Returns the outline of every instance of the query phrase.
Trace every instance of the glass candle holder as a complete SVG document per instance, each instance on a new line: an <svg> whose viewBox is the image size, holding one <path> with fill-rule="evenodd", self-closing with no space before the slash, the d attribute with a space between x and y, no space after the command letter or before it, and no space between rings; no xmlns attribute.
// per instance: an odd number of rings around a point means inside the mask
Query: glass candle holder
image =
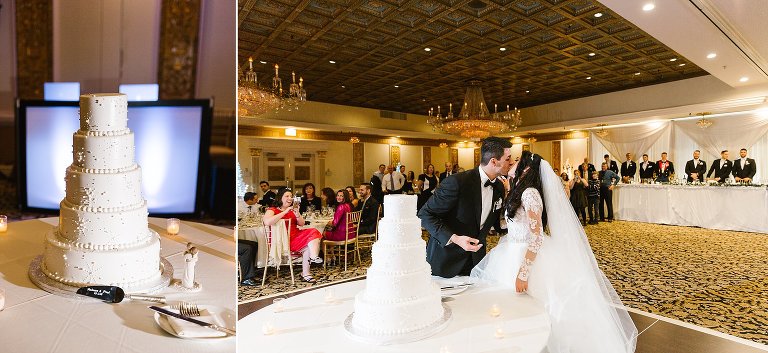
<svg viewBox="0 0 768 353"><path fill-rule="evenodd" d="M335 303L336 300L334 290L331 288L327 288L325 291L324 301L327 303L332 304L330 303Z"/></svg>
<svg viewBox="0 0 768 353"><path fill-rule="evenodd" d="M274 334L274 327L272 323L270 322L265 322L262 326L262 333L265 335L270 335Z"/></svg>
<svg viewBox="0 0 768 353"><path fill-rule="evenodd" d="M493 317L497 317L501 315L501 311L500 307L497 304L493 304L490 310L490 315Z"/></svg>
<svg viewBox="0 0 768 353"><path fill-rule="evenodd" d="M166 230L168 235L176 235L179 233L180 227L180 220L176 218L171 218L166 220Z"/></svg>
<svg viewBox="0 0 768 353"><path fill-rule="evenodd" d="M0 233L3 233L7 231L8 224L8 220L6 215L0 215Z"/></svg>
<svg viewBox="0 0 768 353"><path fill-rule="evenodd" d="M274 312L276 313L284 311L285 309L283 302L285 298L275 298L274 300L273 298Z"/></svg>

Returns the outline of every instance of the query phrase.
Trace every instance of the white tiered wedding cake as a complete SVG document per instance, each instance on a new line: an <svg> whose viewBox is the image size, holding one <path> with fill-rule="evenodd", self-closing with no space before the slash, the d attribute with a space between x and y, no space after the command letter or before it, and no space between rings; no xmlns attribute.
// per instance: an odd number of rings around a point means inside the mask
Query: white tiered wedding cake
<svg viewBox="0 0 768 353"><path fill-rule="evenodd" d="M373 245L371 266L367 272L366 289L355 296L355 310L345 323L346 330L354 337L370 343L378 344L401 343L421 339L437 332L445 327L451 314L447 306L442 305L440 288L431 281L431 269L426 260L425 243L421 237L420 219L416 215L417 196L413 195L387 195L384 199L385 217L380 220L378 241Z"/></svg>
<svg viewBox="0 0 768 353"><path fill-rule="evenodd" d="M60 204L59 225L46 234L44 255L33 263L46 278L35 278L32 266L29 274L35 282L46 290L52 281L55 287L61 288L91 285L118 285L128 292L153 291L168 285L162 273L169 271L169 264L160 258L160 240L158 234L148 228L147 204L141 193L141 170L134 160L134 135L127 126L127 100L124 94L89 94L80 96L80 129L73 135L73 163L67 168L65 177L66 195Z"/></svg>

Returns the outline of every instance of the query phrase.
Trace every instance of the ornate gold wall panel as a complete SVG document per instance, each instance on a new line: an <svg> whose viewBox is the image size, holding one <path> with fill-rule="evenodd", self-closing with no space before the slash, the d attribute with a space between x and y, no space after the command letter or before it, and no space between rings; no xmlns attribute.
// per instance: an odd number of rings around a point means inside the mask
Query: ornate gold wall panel
<svg viewBox="0 0 768 353"><path fill-rule="evenodd" d="M26 99L43 99L43 84L53 80L53 33L52 0L25 0L16 2L16 15L17 67L17 83L18 97Z"/></svg>
<svg viewBox="0 0 768 353"><path fill-rule="evenodd" d="M479 166L481 161L481 149L479 148L477 148L473 150L474 154L474 165L471 167ZM467 169L466 167L465 169Z"/></svg>
<svg viewBox="0 0 768 353"><path fill-rule="evenodd" d="M551 166L554 168L561 168L561 141L557 140L559 141L552 141L552 157L551 155L552 161Z"/></svg>
<svg viewBox="0 0 768 353"><path fill-rule="evenodd" d="M352 163L353 167L353 175L354 185L357 186L365 182L364 175L364 143L355 143L352 147L353 155L353 159Z"/></svg>
<svg viewBox="0 0 768 353"><path fill-rule="evenodd" d="M400 163L401 157L400 150L400 146L395 145L391 145L393 146L390 146L390 164L394 166L395 166Z"/></svg>
<svg viewBox="0 0 768 353"><path fill-rule="evenodd" d="M160 35L160 55L158 69L158 81L160 88L159 99L191 99L195 97L196 72L198 56L198 35L200 27L200 18L201 0L162 0Z"/></svg>
<svg viewBox="0 0 768 353"><path fill-rule="evenodd" d="M427 171L427 166L432 163L431 160L431 147L424 146L422 150L423 162L423 171Z"/></svg>
<svg viewBox="0 0 768 353"><path fill-rule="evenodd" d="M450 163L454 164L458 164L458 149L456 148L451 148L450 151L450 155L449 157Z"/></svg>

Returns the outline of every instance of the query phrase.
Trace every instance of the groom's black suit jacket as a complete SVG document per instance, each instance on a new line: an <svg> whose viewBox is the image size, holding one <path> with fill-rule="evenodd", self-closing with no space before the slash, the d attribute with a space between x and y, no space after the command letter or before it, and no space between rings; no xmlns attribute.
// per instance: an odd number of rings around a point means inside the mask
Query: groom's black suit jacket
<svg viewBox="0 0 768 353"><path fill-rule="evenodd" d="M469 275L470 270L486 255L486 236L491 226L498 224L501 207L495 209L496 202L500 202L504 192L503 184L498 179L492 184L493 194L491 211L482 227L480 223L482 206L481 185L481 179L479 169L475 168L468 171L451 175L441 182L433 195L419 211L418 215L424 228L429 232L430 238L427 247L427 260L431 266L433 275L449 278L458 275ZM455 244L446 245L453 234L468 236L478 239L483 246L476 252L468 252Z"/></svg>

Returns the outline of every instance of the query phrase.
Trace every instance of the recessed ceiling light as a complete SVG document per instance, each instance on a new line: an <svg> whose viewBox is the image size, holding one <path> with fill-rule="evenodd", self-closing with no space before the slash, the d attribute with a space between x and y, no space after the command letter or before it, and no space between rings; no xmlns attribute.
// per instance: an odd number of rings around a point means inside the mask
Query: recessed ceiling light
<svg viewBox="0 0 768 353"><path fill-rule="evenodd" d="M399 88L399 85L394 85L395 88Z"/></svg>
<svg viewBox="0 0 768 353"><path fill-rule="evenodd" d="M715 53L710 53L706 56L708 60L709 59L712 59L716 57L718 55Z"/></svg>
<svg viewBox="0 0 768 353"><path fill-rule="evenodd" d="M634 75L636 76L642 74L640 72L636 72Z"/></svg>
<svg viewBox="0 0 768 353"><path fill-rule="evenodd" d="M593 78L590 76L589 76L585 79L590 80Z"/></svg>
<svg viewBox="0 0 768 353"><path fill-rule="evenodd" d="M603 16L604 15L600 12L598 12L594 14L594 17L599 18Z"/></svg>
<svg viewBox="0 0 768 353"><path fill-rule="evenodd" d="M294 128L286 128L285 131L285 135L288 136L293 136L293 137L297 136L297 130Z"/></svg>
<svg viewBox="0 0 768 353"><path fill-rule="evenodd" d="M267 62L265 61L260 61L261 64L267 64Z"/></svg>
<svg viewBox="0 0 768 353"><path fill-rule="evenodd" d="M739 81L742 82L746 82L750 79L747 77L741 77Z"/></svg>
<svg viewBox="0 0 768 353"><path fill-rule="evenodd" d="M345 85L341 85L342 88L345 88Z"/></svg>
<svg viewBox="0 0 768 353"><path fill-rule="evenodd" d="M687 65L684 63L682 63L677 66L681 66L680 67Z"/></svg>
<svg viewBox="0 0 768 353"><path fill-rule="evenodd" d="M506 51L506 48L504 47L499 48L500 51Z"/></svg>
<svg viewBox="0 0 768 353"><path fill-rule="evenodd" d="M677 58L673 58L668 61L673 62L677 60Z"/></svg>
<svg viewBox="0 0 768 353"><path fill-rule="evenodd" d="M653 3L647 3L642 7L643 11L650 11L654 9L655 8L655 4Z"/></svg>
<svg viewBox="0 0 768 353"><path fill-rule="evenodd" d="M427 47L423 49L425 50L423 51L427 51L427 52L431 51L431 48Z"/></svg>
<svg viewBox="0 0 768 353"><path fill-rule="evenodd" d="M335 61L331 60L329 60L329 63L333 64L337 63Z"/></svg>
<svg viewBox="0 0 768 353"><path fill-rule="evenodd" d="M597 54L593 52L592 52L588 54L590 57L594 56Z"/></svg>
<svg viewBox="0 0 768 353"><path fill-rule="evenodd" d="M525 93L529 93L531 91L527 90L526 89Z"/></svg>

